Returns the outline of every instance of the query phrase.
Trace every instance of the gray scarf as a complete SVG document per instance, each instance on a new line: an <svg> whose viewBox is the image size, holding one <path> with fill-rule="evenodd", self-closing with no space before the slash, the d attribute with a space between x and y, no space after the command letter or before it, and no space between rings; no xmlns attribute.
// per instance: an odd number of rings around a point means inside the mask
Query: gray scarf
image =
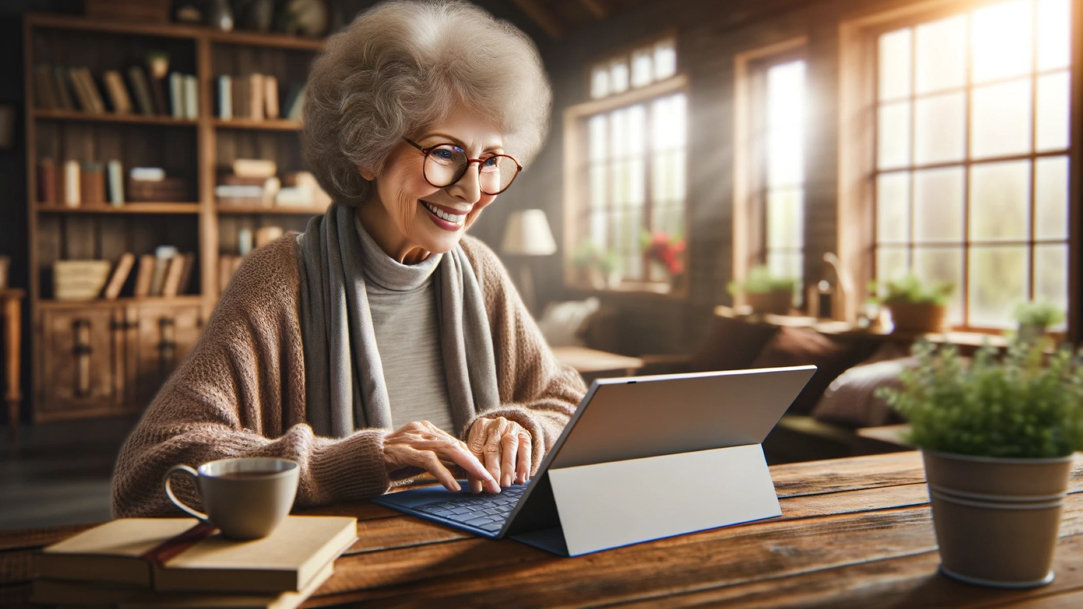
<svg viewBox="0 0 1083 609"><path fill-rule="evenodd" d="M301 247L301 320L306 378L307 417L314 431L321 436L346 437L359 428L391 427L391 408L369 308L363 269L364 257L354 207L335 204L324 215L313 218L298 239ZM458 245L443 256L435 272L439 334L453 421L459 435L476 414L499 405L494 354L481 288L463 249Z"/></svg>

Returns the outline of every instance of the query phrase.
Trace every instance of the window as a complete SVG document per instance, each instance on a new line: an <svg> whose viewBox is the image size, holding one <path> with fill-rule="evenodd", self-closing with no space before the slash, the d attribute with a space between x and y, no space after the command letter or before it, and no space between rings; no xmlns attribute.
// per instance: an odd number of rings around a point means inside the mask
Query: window
<svg viewBox="0 0 1083 609"><path fill-rule="evenodd" d="M684 277L687 103L685 79L677 74L674 40L668 38L596 64L590 71L591 101L567 110L565 203L570 224L565 234L570 266L568 276L572 284L607 289L624 289L670 292Z"/></svg>
<svg viewBox="0 0 1083 609"><path fill-rule="evenodd" d="M805 138L806 62L803 57L804 39L796 39L740 55L736 59L735 171L734 248L734 278L741 280L751 266L766 265L774 275L797 278L799 283L803 276L805 237Z"/></svg>
<svg viewBox="0 0 1083 609"><path fill-rule="evenodd" d="M1066 0L1010 0L936 18L921 18L872 32L875 78L872 93L876 139L872 147L873 165L869 173L873 226L873 277L883 280L913 272L921 279L954 282L957 287L949 309L949 320L955 327L991 329L1013 326L1012 311L1018 302L1041 299L1067 309L1069 268L1069 194L1070 2Z"/></svg>

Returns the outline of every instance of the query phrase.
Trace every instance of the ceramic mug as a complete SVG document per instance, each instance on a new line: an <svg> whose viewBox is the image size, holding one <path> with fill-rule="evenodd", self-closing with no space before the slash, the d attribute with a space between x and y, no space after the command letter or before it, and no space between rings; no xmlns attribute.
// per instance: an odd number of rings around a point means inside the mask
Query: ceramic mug
<svg viewBox="0 0 1083 609"><path fill-rule="evenodd" d="M164 476L163 485L168 498L184 512L220 529L223 536L235 539L254 539L266 536L288 516L293 504L299 480L299 467L296 462L282 458L244 457L218 460L204 463L196 469L183 464L173 466ZM195 510L176 497L171 487L172 475L183 473L194 477L206 513Z"/></svg>

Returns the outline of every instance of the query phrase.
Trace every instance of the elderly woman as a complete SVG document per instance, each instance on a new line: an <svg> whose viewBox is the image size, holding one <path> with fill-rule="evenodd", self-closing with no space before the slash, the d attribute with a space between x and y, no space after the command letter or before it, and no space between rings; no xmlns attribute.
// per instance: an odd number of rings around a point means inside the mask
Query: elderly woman
<svg viewBox="0 0 1083 609"><path fill-rule="evenodd" d="M159 485L164 472L175 463L197 464L230 456L280 456L300 463L299 505L355 500L385 493L395 482L428 472L449 489L460 490L456 476L466 476L472 491L494 491L529 478L568 420L586 388L576 372L556 362L492 250L464 234L538 150L544 134L551 95L535 48L520 32L469 4L452 2L388 2L362 13L346 30L332 37L312 68L308 84L303 141L307 161L335 203L300 234L291 234L253 253L236 274L192 352L158 394L120 452L112 485L116 516L165 513L172 509Z"/></svg>

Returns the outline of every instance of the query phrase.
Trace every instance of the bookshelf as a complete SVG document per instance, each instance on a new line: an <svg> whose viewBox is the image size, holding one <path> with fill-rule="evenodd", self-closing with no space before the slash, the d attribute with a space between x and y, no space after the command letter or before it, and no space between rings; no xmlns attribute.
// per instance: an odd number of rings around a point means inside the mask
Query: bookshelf
<svg viewBox="0 0 1083 609"><path fill-rule="evenodd" d="M302 170L299 141L300 123L281 106L278 114L253 115L251 98L245 97L246 107L225 118L219 94L221 75L249 83L259 73L280 96L296 96L323 41L278 34L227 32L185 25L100 22L78 17L29 14L24 23L30 286L31 340L35 421L140 413L164 380L197 340L203 324L215 304L233 264L251 247L252 236L302 229L312 215L323 211L318 205L227 204L215 194L234 159L274 160L278 177ZM128 252L136 261L117 298L58 300L53 289L55 263L70 260L106 260L115 265ZM139 290L137 275L142 257L168 272L170 263L178 264L187 256L187 268L177 271L172 290ZM72 74L87 67L104 108L81 96L79 78ZM132 182L129 170L137 166L164 170L165 180L152 184ZM168 57L168 76L158 81L161 88L156 95L151 57ZM110 90L108 71L119 73L124 91ZM175 98L169 85L173 73L191 76L189 84L178 78ZM173 250L181 255L169 262L156 262L155 252L168 257ZM138 79L149 84L140 100ZM126 95L132 110L121 113ZM123 202L113 201L122 190Z"/></svg>

